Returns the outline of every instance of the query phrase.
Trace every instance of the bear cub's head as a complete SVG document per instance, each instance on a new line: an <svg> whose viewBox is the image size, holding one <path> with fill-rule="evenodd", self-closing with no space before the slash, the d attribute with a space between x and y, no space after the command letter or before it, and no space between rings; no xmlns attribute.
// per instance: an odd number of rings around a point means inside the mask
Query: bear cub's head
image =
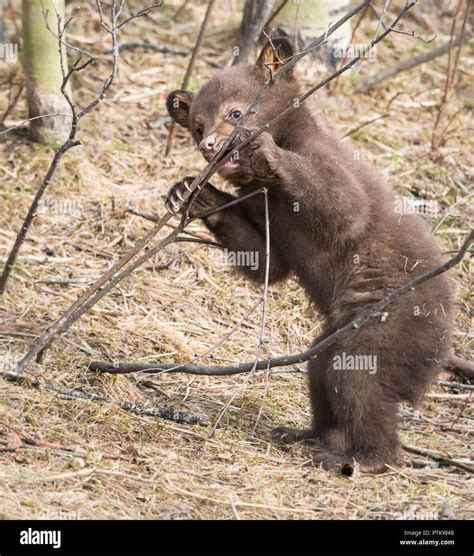
<svg viewBox="0 0 474 556"><path fill-rule="evenodd" d="M262 87L269 78L294 55L293 47L286 38L274 39L263 47L255 65L239 65L219 70L203 86L197 94L186 90L176 90L167 95L167 109L173 120L190 131L206 160L210 161L219 150L247 110L255 100ZM257 128L280 113L293 102L300 92L291 69L286 75L277 81L258 107L257 111L246 123L245 128ZM224 177L238 182L240 177L239 161L231 158L221 169L219 173ZM278 145L286 128L284 118L269 130Z"/></svg>

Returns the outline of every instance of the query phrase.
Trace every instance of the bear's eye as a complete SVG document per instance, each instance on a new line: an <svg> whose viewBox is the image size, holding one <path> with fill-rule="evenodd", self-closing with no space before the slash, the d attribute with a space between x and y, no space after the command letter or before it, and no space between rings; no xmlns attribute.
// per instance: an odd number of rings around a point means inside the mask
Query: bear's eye
<svg viewBox="0 0 474 556"><path fill-rule="evenodd" d="M230 111L229 115L229 119L232 121L238 121L240 120L242 116L242 112L241 111L237 109L234 109Z"/></svg>
<svg viewBox="0 0 474 556"><path fill-rule="evenodd" d="M195 132L197 136L202 137L203 133L203 126L200 124L196 124L195 128Z"/></svg>

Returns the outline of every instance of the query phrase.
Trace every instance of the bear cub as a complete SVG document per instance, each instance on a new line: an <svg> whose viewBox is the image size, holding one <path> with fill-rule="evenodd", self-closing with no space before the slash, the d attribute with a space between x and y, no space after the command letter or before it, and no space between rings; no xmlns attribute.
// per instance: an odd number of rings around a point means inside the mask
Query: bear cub
<svg viewBox="0 0 474 556"><path fill-rule="evenodd" d="M323 333L315 343L343 326L391 291L442 263L441 251L421 216L399 212L394 192L370 164L360 159L348 142L343 141L303 104L259 136L222 167L219 173L234 186L238 196L244 196L264 186L267 190L270 219L270 282L275 283L291 276L296 278L324 319ZM309 388L313 417L309 429L276 428L272 435L281 442L309 441L314 444L313 461L324 468L342 473L357 461L364 472L381 472L399 459L398 406L400 402L418 403L446 359L451 345L453 306L450 279L444 274L422 284L387 307L387 311L341 337L322 353L308 362ZM207 162L214 157L273 72L293 55L293 48L286 39L275 39L264 47L255 65L239 65L216 72L197 94L178 89L168 96L167 107L172 119L189 130ZM256 252L261 265L238 268L251 280L263 283L265 274L265 202L261 193L225 209L202 218L204 223L228 251ZM301 93L294 71L290 71L275 83L247 124L247 128L259 128L292 104ZM192 207L191 216L196 217L237 198L209 184L202 189ZM170 190L167 203L173 213L182 209L182 195L192 178L185 178Z"/></svg>

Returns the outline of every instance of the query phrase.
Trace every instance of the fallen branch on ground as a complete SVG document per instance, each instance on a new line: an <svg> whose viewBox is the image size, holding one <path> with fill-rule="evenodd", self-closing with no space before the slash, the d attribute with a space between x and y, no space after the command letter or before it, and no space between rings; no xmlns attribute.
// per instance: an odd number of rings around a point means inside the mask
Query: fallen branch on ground
<svg viewBox="0 0 474 556"><path fill-rule="evenodd" d="M425 53L404 60L395 65L388 68L385 68L378 72L370 75L359 83L353 88L353 92L359 93L367 91L375 85L400 73L411 69L417 66L432 60L443 55L447 54L450 48L450 44L446 43ZM465 37L459 36L453 41L451 47L458 47L462 42L466 42L470 37L469 33L464 36Z"/></svg>
<svg viewBox="0 0 474 556"><path fill-rule="evenodd" d="M474 363L469 361L464 360L458 356L452 355L449 359L445 369L463 378L474 379Z"/></svg>
<svg viewBox="0 0 474 556"><path fill-rule="evenodd" d="M141 48L146 51L148 50L159 53L175 55L176 56L185 57L190 55L192 51L190 49L164 44L156 44L145 41L138 41L133 40L120 42L117 44L119 51L128 51ZM205 58L202 60L208 65L217 69L221 69L223 66L219 63L209 59ZM108 49L106 53L111 55L112 50Z"/></svg>
<svg viewBox="0 0 474 556"><path fill-rule="evenodd" d="M3 376L6 380L29 386L36 388L51 390L69 398L80 400L91 401L118 406L122 409L138 415L152 416L180 423L207 425L208 423L206 418L186 413L180 411L137 404L130 402L118 402L104 398L95 394L89 394L77 389L72 389L48 380L44 380L11 372L0 370L0 376Z"/></svg>
<svg viewBox="0 0 474 556"><path fill-rule="evenodd" d="M419 448L413 446L403 445L402 448L407 452L423 456L432 459L432 460L442 464L457 467L474 474L474 465L458 461L452 459L435 453L425 449Z"/></svg>
<svg viewBox="0 0 474 556"><path fill-rule="evenodd" d="M189 49L163 44L155 44L145 41L130 40L117 43L117 47L119 51L126 50L133 50L137 48L141 48L145 50L149 50L160 53L172 54L178 56L187 57L190 53ZM107 54L113 54L113 49L109 49L104 52Z"/></svg>
<svg viewBox="0 0 474 556"><path fill-rule="evenodd" d="M439 385L450 389L457 390L474 390L474 385L460 383L443 380L439 380L438 383Z"/></svg>
<svg viewBox="0 0 474 556"><path fill-rule="evenodd" d="M105 372L113 374L124 374L141 371L148 373L173 372L182 372L191 374L217 376L227 376L281 366L291 365L304 362L316 356L329 346L342 335L351 330L356 329L373 317L379 315L385 307L406 293L412 290L418 285L439 275L452 268L462 261L474 239L474 231L471 231L456 256L435 268L414 278L399 288L389 293L346 325L340 328L307 350L301 353L229 366L202 366L191 364L184 364L174 363L157 365L130 363L115 363L93 362L89 363L89 370L94 371Z"/></svg>

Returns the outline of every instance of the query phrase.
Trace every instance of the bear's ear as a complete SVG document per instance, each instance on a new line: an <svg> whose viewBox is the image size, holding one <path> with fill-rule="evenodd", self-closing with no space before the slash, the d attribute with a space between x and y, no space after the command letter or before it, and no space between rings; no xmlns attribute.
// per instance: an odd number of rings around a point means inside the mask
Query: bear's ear
<svg viewBox="0 0 474 556"><path fill-rule="evenodd" d="M280 38L275 38L270 40L263 48L256 63L256 67L267 73L267 69L272 76L278 69L287 63L294 54L294 48L288 39L282 37ZM292 72L293 68L291 68L288 77Z"/></svg>
<svg viewBox="0 0 474 556"><path fill-rule="evenodd" d="M173 120L186 129L190 128L189 116L190 110L194 95L192 92L184 90L175 90L168 95L166 102L166 106L169 114Z"/></svg>

